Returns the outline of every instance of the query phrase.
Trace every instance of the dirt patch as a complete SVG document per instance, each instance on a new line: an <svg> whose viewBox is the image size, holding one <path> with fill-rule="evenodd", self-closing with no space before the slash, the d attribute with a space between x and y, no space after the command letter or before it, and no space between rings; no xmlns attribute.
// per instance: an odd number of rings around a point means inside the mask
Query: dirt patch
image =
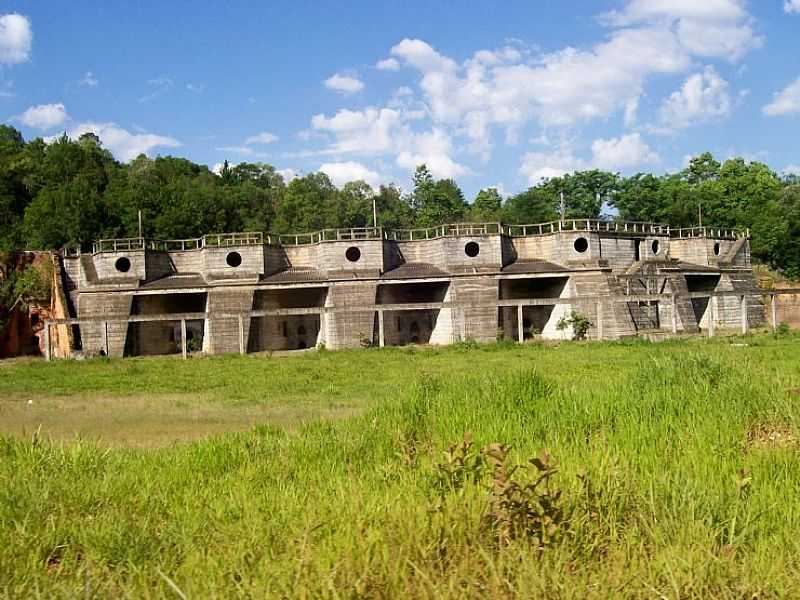
<svg viewBox="0 0 800 600"><path fill-rule="evenodd" d="M790 425L783 423L762 423L751 426L748 430L746 443L748 449L800 449L800 440Z"/></svg>
<svg viewBox="0 0 800 600"><path fill-rule="evenodd" d="M261 405L232 405L191 394L155 394L149 395L106 397L44 397L10 398L0 401L0 435L7 434L28 439L37 432L40 437L61 440L88 439L112 446L147 447L159 447L178 442L191 441L227 432L244 431L261 424L270 424L293 430L310 421L347 418L359 412L355 407L344 403L321 406L302 403Z"/></svg>

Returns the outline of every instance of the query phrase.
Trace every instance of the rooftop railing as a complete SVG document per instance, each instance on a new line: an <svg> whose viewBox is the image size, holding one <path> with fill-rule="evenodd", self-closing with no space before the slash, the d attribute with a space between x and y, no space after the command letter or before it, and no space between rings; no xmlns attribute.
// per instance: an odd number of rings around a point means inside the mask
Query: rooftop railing
<svg viewBox="0 0 800 600"><path fill-rule="evenodd" d="M394 230L386 231L386 239L401 241L407 241L433 239L443 237L466 236L496 234L503 233L503 225L500 223L460 223L437 226L437 227Z"/></svg>
<svg viewBox="0 0 800 600"><path fill-rule="evenodd" d="M749 237L749 229L739 230L730 228L698 227L673 229L669 225L647 222L611 221L596 219L566 219L546 223L515 225L506 225L498 222L486 223L458 223L426 228L387 230L380 227L371 227L328 229L308 233L284 234L253 232L211 234L196 238L165 240L141 238L100 239L93 244L93 253L106 252L121 252L143 250L174 251L196 250L208 247L218 247L267 244L288 246L309 245L332 241L349 241L386 239L400 241L426 240L444 237L495 235L501 234L513 237L523 237L545 235L567 231L572 231L667 236L677 239L706 238L723 239L736 239Z"/></svg>
<svg viewBox="0 0 800 600"><path fill-rule="evenodd" d="M265 235L266 243L274 245L302 245L315 244L324 241L342 241L359 240L382 239L384 235L382 227L361 227L356 228L324 229L316 232L293 234L277 234L269 233Z"/></svg>
<svg viewBox="0 0 800 600"><path fill-rule="evenodd" d="M541 235L565 231L587 231L623 233L636 233L650 235L670 235L670 226L651 222L611 221L596 219L567 219L545 223L520 225L503 225L503 232L507 235L514 237L524 237L534 235Z"/></svg>
<svg viewBox="0 0 800 600"><path fill-rule="evenodd" d="M728 239L750 238L750 232L749 227L743 230L718 228L712 227L694 227L690 228L684 228L673 230L672 236L678 239L691 238L705 238Z"/></svg>

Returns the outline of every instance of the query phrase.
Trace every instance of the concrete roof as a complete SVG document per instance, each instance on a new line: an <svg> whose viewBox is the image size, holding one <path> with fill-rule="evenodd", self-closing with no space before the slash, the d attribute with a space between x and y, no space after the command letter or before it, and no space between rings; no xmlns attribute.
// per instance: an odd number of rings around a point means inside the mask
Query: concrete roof
<svg viewBox="0 0 800 600"><path fill-rule="evenodd" d="M553 273L569 271L571 269L543 260L518 260L502 268L502 273L514 274L543 273Z"/></svg>

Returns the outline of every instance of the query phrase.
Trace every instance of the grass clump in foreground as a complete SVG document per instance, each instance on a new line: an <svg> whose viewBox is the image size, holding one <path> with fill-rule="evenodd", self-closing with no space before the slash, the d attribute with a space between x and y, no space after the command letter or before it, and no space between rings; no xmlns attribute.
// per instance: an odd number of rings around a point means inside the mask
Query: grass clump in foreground
<svg viewBox="0 0 800 600"><path fill-rule="evenodd" d="M292 430L266 425L251 430L153 450L110 448L96 442L6 438L0 440L0 538L9 541L0 548L0 596L97 597L211 596L336 597L785 597L799 596L800 464L796 442L800 415L795 336L748 338L746 347L726 343L598 344L537 348L455 350L415 356L418 374L351 418L310 422ZM367 352L325 356L327 369L349 369L354 356L376 365L398 359L398 353ZM454 364L454 373L438 368L442 356Z"/></svg>

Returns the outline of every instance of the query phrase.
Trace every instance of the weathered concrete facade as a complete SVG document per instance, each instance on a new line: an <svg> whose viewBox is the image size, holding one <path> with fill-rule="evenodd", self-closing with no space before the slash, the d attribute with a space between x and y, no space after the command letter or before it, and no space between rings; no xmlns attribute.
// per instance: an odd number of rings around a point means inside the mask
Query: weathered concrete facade
<svg viewBox="0 0 800 600"><path fill-rule="evenodd" d="M539 225L463 224L420 230L386 231L379 228L332 230L300 235L224 234L190 240L164 241L135 239L99 241L91 253L66 253L62 256L64 288L80 324L77 344L87 354L106 353L112 356L180 352L182 337L192 340L192 348L210 353L298 350L324 344L330 348L418 343L447 344L465 340L492 341L501 336L515 339L568 337L570 332L557 330L558 320L576 310L592 321L589 338L614 339L647 331L695 332L711 327L763 326L764 314L751 268L747 234L713 229L672 230L662 225L573 220Z"/></svg>

